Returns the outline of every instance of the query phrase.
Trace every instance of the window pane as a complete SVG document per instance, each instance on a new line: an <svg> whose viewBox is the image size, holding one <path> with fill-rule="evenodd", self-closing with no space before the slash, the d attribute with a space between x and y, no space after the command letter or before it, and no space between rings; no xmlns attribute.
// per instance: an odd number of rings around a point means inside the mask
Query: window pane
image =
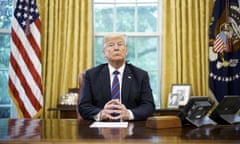
<svg viewBox="0 0 240 144"><path fill-rule="evenodd" d="M103 46L103 37L96 37L95 40L95 53L96 57L95 55L96 60L95 61L96 65L98 65L106 62L106 59L104 58L102 50Z"/></svg>
<svg viewBox="0 0 240 144"><path fill-rule="evenodd" d="M12 10L13 10L12 0L0 0L0 29L10 29L11 25Z"/></svg>
<svg viewBox="0 0 240 144"><path fill-rule="evenodd" d="M137 63L138 66L144 68L148 70L156 70L158 67L158 51L157 53L158 46L158 42L157 38L149 37L143 37L136 39L137 57L138 62Z"/></svg>
<svg viewBox="0 0 240 144"><path fill-rule="evenodd" d="M128 37L127 40L128 54L126 59L127 61L128 62L133 64L136 65L136 59L135 61L136 56L135 49L136 51L135 46L135 37Z"/></svg>
<svg viewBox="0 0 240 144"><path fill-rule="evenodd" d="M11 110L10 112L10 107L0 107L0 118L10 118L10 114Z"/></svg>
<svg viewBox="0 0 240 144"><path fill-rule="evenodd" d="M0 34L0 69L3 68L8 68L9 63L10 47L10 41L11 39L10 34Z"/></svg>
<svg viewBox="0 0 240 144"><path fill-rule="evenodd" d="M158 44L158 38L156 37L129 37L128 40L128 55L127 60L132 63L138 66L139 67L149 70L156 70L158 67L158 52L157 50L159 49Z"/></svg>
<svg viewBox="0 0 240 144"><path fill-rule="evenodd" d="M11 36L10 31L11 25L11 21L13 10L13 0L0 0L0 47L0 93L1 91L0 100L0 118L5 118L16 117L16 110L12 102L8 92L8 76L9 58L10 54Z"/></svg>
<svg viewBox="0 0 240 144"><path fill-rule="evenodd" d="M158 17L157 4L146 4L142 5L142 4L138 6L138 15L137 19L138 23L138 30L136 31L141 32L157 32L157 19Z"/></svg>
<svg viewBox="0 0 240 144"><path fill-rule="evenodd" d="M95 4L94 9L94 28L95 32L109 32L113 31L113 25L114 21L113 16L113 9L114 5L110 4Z"/></svg>
<svg viewBox="0 0 240 144"><path fill-rule="evenodd" d="M3 104L11 104L11 102L10 98L8 94L8 71L6 70L1 70L0 73L0 92L1 90L0 99L0 105Z"/></svg>
<svg viewBox="0 0 240 144"><path fill-rule="evenodd" d="M132 32L136 31L134 29L135 19L134 15L135 11L135 5L131 5L130 4L126 5L118 5L117 9L117 13L116 26L117 27L116 31L119 32Z"/></svg>
<svg viewBox="0 0 240 144"><path fill-rule="evenodd" d="M159 90L160 92L159 87L160 83L159 79L160 81L159 74L160 76L159 71L151 71L153 72L148 72L151 86L153 95L154 96L154 100L156 108L157 109L159 109L161 105L160 93Z"/></svg>

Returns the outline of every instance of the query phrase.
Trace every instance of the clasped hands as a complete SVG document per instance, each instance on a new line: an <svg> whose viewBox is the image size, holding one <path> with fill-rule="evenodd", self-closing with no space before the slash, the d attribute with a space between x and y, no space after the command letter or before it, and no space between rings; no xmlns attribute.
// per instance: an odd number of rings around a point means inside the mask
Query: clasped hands
<svg viewBox="0 0 240 144"><path fill-rule="evenodd" d="M128 120L130 119L130 115L127 108L126 108L124 104L121 104L119 100L117 99L113 99L106 103L103 110L101 110L100 115L100 120L114 120L112 121L119 120Z"/></svg>

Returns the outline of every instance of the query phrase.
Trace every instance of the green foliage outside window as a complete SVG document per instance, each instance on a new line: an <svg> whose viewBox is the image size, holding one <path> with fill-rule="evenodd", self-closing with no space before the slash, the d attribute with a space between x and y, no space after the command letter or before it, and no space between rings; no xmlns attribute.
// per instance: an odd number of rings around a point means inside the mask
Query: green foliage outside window
<svg viewBox="0 0 240 144"><path fill-rule="evenodd" d="M11 104L11 100L8 93L8 71L9 63L10 49L11 39L10 32L11 24L11 20L13 12L13 0L0 0L0 93L1 91L0 100L0 118L6 118L10 117L11 109L12 105Z"/></svg>
<svg viewBox="0 0 240 144"><path fill-rule="evenodd" d="M11 24L11 20L13 8L12 2L13 4L12 0L0 0L0 29L10 29Z"/></svg>

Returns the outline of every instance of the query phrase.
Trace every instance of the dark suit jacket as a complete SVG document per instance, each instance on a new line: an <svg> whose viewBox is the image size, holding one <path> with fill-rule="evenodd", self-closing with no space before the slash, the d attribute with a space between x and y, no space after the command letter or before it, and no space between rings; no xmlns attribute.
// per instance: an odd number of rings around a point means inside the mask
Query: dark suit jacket
<svg viewBox="0 0 240 144"><path fill-rule="evenodd" d="M155 108L152 92L149 81L149 77L147 72L136 67L130 64L126 64L123 75L121 92L122 102L126 107L132 111L134 116L134 120L143 120L152 115ZM109 69L107 64L103 64L86 71L84 79L84 83L81 91L79 107L79 111L81 115L84 119L94 119L94 116L99 113L101 109L103 109L105 104L111 99L111 89Z"/></svg>

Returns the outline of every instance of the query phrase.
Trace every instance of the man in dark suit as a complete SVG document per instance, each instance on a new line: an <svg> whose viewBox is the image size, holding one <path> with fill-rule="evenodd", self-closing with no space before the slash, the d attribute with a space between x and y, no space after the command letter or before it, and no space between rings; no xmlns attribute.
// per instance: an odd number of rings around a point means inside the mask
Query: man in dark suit
<svg viewBox="0 0 240 144"><path fill-rule="evenodd" d="M90 69L85 72L84 81L80 96L79 109L80 114L83 119L87 119L99 121L106 120L143 120L152 115L155 108L152 92L149 81L149 77L147 72L130 64L126 63L126 58L128 51L126 43L126 35L122 34L111 34L104 37L104 42L103 51L104 57L108 60L108 64L103 64L96 67ZM120 89L118 93L120 96L116 99L112 98L111 87L115 84L112 84L114 77L113 71L118 71L117 76L120 84Z"/></svg>

